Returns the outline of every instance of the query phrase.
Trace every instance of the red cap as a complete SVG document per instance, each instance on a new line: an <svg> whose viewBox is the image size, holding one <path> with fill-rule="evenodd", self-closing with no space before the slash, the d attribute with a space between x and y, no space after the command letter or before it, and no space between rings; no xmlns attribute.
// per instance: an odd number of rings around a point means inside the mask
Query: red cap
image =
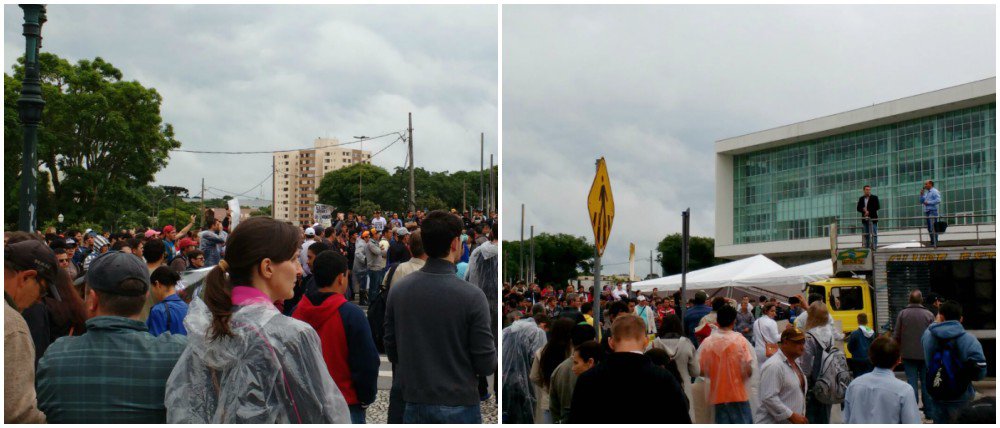
<svg viewBox="0 0 1000 428"><path fill-rule="evenodd" d="M197 246L198 244L194 240L185 237L180 240L178 244L178 249L181 250L189 246Z"/></svg>
<svg viewBox="0 0 1000 428"><path fill-rule="evenodd" d="M175 228L171 225L167 225L162 229L162 233L165 234L175 231Z"/></svg>

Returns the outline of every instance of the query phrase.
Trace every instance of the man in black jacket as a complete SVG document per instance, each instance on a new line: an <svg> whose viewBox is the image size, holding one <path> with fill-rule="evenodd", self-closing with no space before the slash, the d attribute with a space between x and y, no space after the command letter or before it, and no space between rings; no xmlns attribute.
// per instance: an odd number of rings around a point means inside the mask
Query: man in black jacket
<svg viewBox="0 0 1000 428"><path fill-rule="evenodd" d="M574 390L570 409L569 424L585 424L674 423L691 423L684 394L677 380L666 369L653 365L652 361L643 353L648 342L645 321L633 314L622 314L614 321L610 343L615 352L595 367L580 375ZM627 397L630 409L644 409L640 411L618 411L607 406L607 395L609 391Z"/></svg>
<svg viewBox="0 0 1000 428"><path fill-rule="evenodd" d="M384 343L389 361L394 364L405 405L402 423L482 423L477 376L493 375L497 367L497 352L491 328L490 308L485 294L477 287L457 277L455 264L462 255L461 241L462 225L458 216L442 211L434 211L427 215L421 226L421 239L428 259L421 269L406 276L390 287L386 304Z"/></svg>
<svg viewBox="0 0 1000 428"><path fill-rule="evenodd" d="M864 195L858 199L857 210L862 216L862 224L864 232L863 241L865 247L874 249L877 245L877 231L878 211L880 207L878 196L871 194L871 185L866 185L863 187Z"/></svg>

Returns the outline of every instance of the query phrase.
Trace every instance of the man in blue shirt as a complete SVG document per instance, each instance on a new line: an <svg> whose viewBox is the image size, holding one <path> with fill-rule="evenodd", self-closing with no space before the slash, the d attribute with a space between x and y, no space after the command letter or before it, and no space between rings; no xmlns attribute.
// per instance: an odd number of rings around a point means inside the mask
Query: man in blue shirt
<svg viewBox="0 0 1000 428"><path fill-rule="evenodd" d="M699 290L695 295L692 307L684 312L684 333L697 348L698 342L694 334L696 328L704 316L711 312L711 308L705 304L707 300L707 293Z"/></svg>
<svg viewBox="0 0 1000 428"><path fill-rule="evenodd" d="M844 422L850 424L922 424L920 412L911 386L894 375L893 368L901 363L899 343L889 336L881 336L871 343L869 350L870 361L875 365L873 371L854 379L847 388L844 406Z"/></svg>
<svg viewBox="0 0 1000 428"><path fill-rule="evenodd" d="M938 217L938 208L942 201L940 192L935 188L933 180L926 180L920 194L920 201L923 206L923 210L926 220L927 227L929 232L932 246L937 246L937 234L934 229L934 223Z"/></svg>
<svg viewBox="0 0 1000 428"><path fill-rule="evenodd" d="M157 336L166 331L175 334L187 335L183 322L188 310L188 306L176 293L175 287L180 279L180 275L168 266L160 266L152 272L150 279L151 283L151 294L157 303L152 307L146 323L150 334Z"/></svg>

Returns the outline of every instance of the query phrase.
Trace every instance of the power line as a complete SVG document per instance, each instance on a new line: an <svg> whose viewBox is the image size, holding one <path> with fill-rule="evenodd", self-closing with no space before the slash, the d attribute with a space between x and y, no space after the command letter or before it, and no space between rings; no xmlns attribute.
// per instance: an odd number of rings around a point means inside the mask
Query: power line
<svg viewBox="0 0 1000 428"><path fill-rule="evenodd" d="M332 147L336 147L359 143L363 141L368 141L382 138L393 135L401 135L403 131L396 131L369 138L360 139L352 141L334 144L295 149L260 151L208 151L196 150L176 149L170 150L173 152L178 152L202 154L227 154L236 155L259 154L271 154L281 152L301 150L311 150Z"/></svg>

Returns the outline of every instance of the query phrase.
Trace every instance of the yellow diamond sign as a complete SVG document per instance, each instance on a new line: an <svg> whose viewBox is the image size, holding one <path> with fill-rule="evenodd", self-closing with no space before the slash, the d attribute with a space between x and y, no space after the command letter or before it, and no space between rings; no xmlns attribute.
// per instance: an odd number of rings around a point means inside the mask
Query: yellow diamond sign
<svg viewBox="0 0 1000 428"><path fill-rule="evenodd" d="M611 187L606 165L603 157L597 162L597 171L588 196L588 209L595 239L595 244L599 256L602 256L606 246L614 218L615 210Z"/></svg>

